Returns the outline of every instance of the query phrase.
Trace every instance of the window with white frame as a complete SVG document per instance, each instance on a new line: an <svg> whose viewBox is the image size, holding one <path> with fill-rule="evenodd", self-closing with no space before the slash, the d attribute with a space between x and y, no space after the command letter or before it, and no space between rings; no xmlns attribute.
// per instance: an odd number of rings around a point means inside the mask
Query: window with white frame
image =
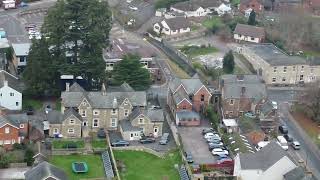
<svg viewBox="0 0 320 180"><path fill-rule="evenodd" d="M54 128L53 132L55 133L53 134L58 134L59 132L60 131L56 128Z"/></svg>
<svg viewBox="0 0 320 180"><path fill-rule="evenodd" d="M75 120L74 119L70 119L69 122L69 124L75 124Z"/></svg>
<svg viewBox="0 0 320 180"><path fill-rule="evenodd" d="M293 71L295 71L296 67L297 66L293 66Z"/></svg>
<svg viewBox="0 0 320 180"><path fill-rule="evenodd" d="M10 96L14 96L14 93L10 93Z"/></svg>
<svg viewBox="0 0 320 180"><path fill-rule="evenodd" d="M12 144L15 144L15 139L12 139Z"/></svg>
<svg viewBox="0 0 320 180"><path fill-rule="evenodd" d="M93 119L93 125L91 126L95 127L99 127L99 119Z"/></svg>
<svg viewBox="0 0 320 180"><path fill-rule="evenodd" d="M276 78L274 76L272 79L273 84L275 81L276 83Z"/></svg>
<svg viewBox="0 0 320 180"><path fill-rule="evenodd" d="M305 71L304 70L304 66L301 66L301 72Z"/></svg>
<svg viewBox="0 0 320 180"><path fill-rule="evenodd" d="M302 75L300 75L300 79L299 77L300 81L303 81L304 76Z"/></svg>
<svg viewBox="0 0 320 180"><path fill-rule="evenodd" d="M112 109L112 115L116 115L117 113L117 109Z"/></svg>
<svg viewBox="0 0 320 180"><path fill-rule="evenodd" d="M233 105L234 104L234 100L232 99L230 99L230 105Z"/></svg>
<svg viewBox="0 0 320 180"><path fill-rule="evenodd" d="M99 115L100 111L99 113L99 110L94 110L93 113L95 115Z"/></svg>
<svg viewBox="0 0 320 180"><path fill-rule="evenodd" d="M69 128L68 131L69 134L74 134L74 129L73 128Z"/></svg>
<svg viewBox="0 0 320 180"><path fill-rule="evenodd" d="M125 109L124 111L124 115L126 118L129 114L129 110Z"/></svg>
<svg viewBox="0 0 320 180"><path fill-rule="evenodd" d="M144 119L143 118L139 118L139 124L144 124Z"/></svg>
<svg viewBox="0 0 320 180"><path fill-rule="evenodd" d="M115 118L111 118L111 127L117 127L117 119Z"/></svg>
<svg viewBox="0 0 320 180"><path fill-rule="evenodd" d="M286 77L282 77L282 81L285 82L286 81Z"/></svg>
<svg viewBox="0 0 320 180"><path fill-rule="evenodd" d="M139 133L135 133L134 135L135 137L139 137Z"/></svg>
<svg viewBox="0 0 320 180"><path fill-rule="evenodd" d="M84 117L86 117L86 110L82 110L81 112L81 116Z"/></svg>
<svg viewBox="0 0 320 180"><path fill-rule="evenodd" d="M10 133L10 128L8 127L5 128L5 133L8 134Z"/></svg>
<svg viewBox="0 0 320 180"><path fill-rule="evenodd" d="M287 71L287 67L285 67L287 66L283 67L283 72L286 73Z"/></svg>
<svg viewBox="0 0 320 180"><path fill-rule="evenodd" d="M24 124L20 124L19 126L20 128L24 128Z"/></svg>
<svg viewBox="0 0 320 180"><path fill-rule="evenodd" d="M275 72L277 72L277 67L274 67L273 70Z"/></svg>
<svg viewBox="0 0 320 180"><path fill-rule="evenodd" d="M9 140L5 140L4 143L6 145L11 144L11 141Z"/></svg>

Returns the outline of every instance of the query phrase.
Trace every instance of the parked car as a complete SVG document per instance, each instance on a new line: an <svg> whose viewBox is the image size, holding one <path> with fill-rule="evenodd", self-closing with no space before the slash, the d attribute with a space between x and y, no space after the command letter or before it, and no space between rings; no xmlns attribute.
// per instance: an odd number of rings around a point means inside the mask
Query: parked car
<svg viewBox="0 0 320 180"><path fill-rule="evenodd" d="M209 151L213 151L212 150L217 148L221 148L224 146L222 145L211 143L209 143L208 147L209 145Z"/></svg>
<svg viewBox="0 0 320 180"><path fill-rule="evenodd" d="M218 134L216 134L209 132L211 133L206 133L204 136L205 139L207 139L215 137L219 137L220 138Z"/></svg>
<svg viewBox="0 0 320 180"><path fill-rule="evenodd" d="M216 131L212 128L207 128L202 130L202 135L204 135L208 133L216 133Z"/></svg>
<svg viewBox="0 0 320 180"><path fill-rule="evenodd" d="M285 125L281 125L280 127L279 125L279 131L283 134L287 134L288 133L288 129Z"/></svg>
<svg viewBox="0 0 320 180"><path fill-rule="evenodd" d="M289 134L285 134L284 137L288 143L292 143L293 141L293 137Z"/></svg>
<svg viewBox="0 0 320 180"><path fill-rule="evenodd" d="M256 118L256 117L253 113L249 112L245 113L245 116L251 118Z"/></svg>
<svg viewBox="0 0 320 180"><path fill-rule="evenodd" d="M291 145L293 148L293 149L298 150L299 150L301 145L300 144L298 141L293 141Z"/></svg>
<svg viewBox="0 0 320 180"><path fill-rule="evenodd" d="M112 145L110 146L114 147L125 146L129 146L130 144L130 143L124 140L119 140L110 144Z"/></svg>
<svg viewBox="0 0 320 180"><path fill-rule="evenodd" d="M184 155L185 153L186 161L189 163L193 163L194 162L192 154L189 152L185 152Z"/></svg>
<svg viewBox="0 0 320 180"><path fill-rule="evenodd" d="M224 145L223 142L219 141L210 141L209 140L208 145L213 144L219 145L222 146Z"/></svg>
<svg viewBox="0 0 320 180"><path fill-rule="evenodd" d="M52 112L52 109L50 105L47 105L45 109L46 114L48 114L51 110Z"/></svg>
<svg viewBox="0 0 320 180"><path fill-rule="evenodd" d="M140 143L143 144L154 143L155 142L155 138L147 137L149 138L144 138L139 140Z"/></svg>
<svg viewBox="0 0 320 180"><path fill-rule="evenodd" d="M221 141L221 137L217 136L211 136L213 137L206 138L207 143L208 142L217 141Z"/></svg>
<svg viewBox="0 0 320 180"><path fill-rule="evenodd" d="M169 139L169 133L164 133L161 138L159 142L160 145L166 145L168 143Z"/></svg>
<svg viewBox="0 0 320 180"><path fill-rule="evenodd" d="M218 160L226 159L230 157L229 156L225 154L221 154L219 155L218 156Z"/></svg>
<svg viewBox="0 0 320 180"><path fill-rule="evenodd" d="M222 155L229 155L229 154L228 150L224 150L220 148L217 148L212 150L212 154L216 156L224 154Z"/></svg>
<svg viewBox="0 0 320 180"><path fill-rule="evenodd" d="M152 105L150 108L150 109L155 110L157 109L161 109L161 107L156 105Z"/></svg>
<svg viewBox="0 0 320 180"><path fill-rule="evenodd" d="M134 6L130 5L128 6L129 8L130 9L135 11L139 9L138 8Z"/></svg>
<svg viewBox="0 0 320 180"><path fill-rule="evenodd" d="M26 114L29 115L33 115L34 114L34 110L32 106L29 106L27 109Z"/></svg>

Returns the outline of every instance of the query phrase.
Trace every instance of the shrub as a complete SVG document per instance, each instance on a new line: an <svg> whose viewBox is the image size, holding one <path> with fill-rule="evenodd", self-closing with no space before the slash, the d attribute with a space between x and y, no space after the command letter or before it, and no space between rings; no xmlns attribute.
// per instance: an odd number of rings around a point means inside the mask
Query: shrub
<svg viewBox="0 0 320 180"><path fill-rule="evenodd" d="M25 158L24 161L28 164L26 165L31 166L33 164L34 158L33 160L34 152L29 148L27 149L26 150L25 154Z"/></svg>

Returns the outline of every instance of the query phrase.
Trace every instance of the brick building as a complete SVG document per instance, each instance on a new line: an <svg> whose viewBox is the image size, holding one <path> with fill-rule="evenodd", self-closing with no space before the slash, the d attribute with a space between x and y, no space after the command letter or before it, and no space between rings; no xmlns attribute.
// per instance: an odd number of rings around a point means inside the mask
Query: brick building
<svg viewBox="0 0 320 180"><path fill-rule="evenodd" d="M264 11L264 7L263 3L259 0L241 0L240 3L239 8L240 12L245 13L248 9L252 9L253 10L257 13L259 14L263 12Z"/></svg>

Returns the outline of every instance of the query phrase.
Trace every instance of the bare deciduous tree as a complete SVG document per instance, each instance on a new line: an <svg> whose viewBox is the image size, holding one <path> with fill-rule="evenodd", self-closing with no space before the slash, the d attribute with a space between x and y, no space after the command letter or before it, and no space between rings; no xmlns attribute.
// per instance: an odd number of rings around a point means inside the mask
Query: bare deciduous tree
<svg viewBox="0 0 320 180"><path fill-rule="evenodd" d="M309 116L315 121L319 123L320 123L320 81L318 81L307 85L305 92L300 95L299 99L299 103L300 103L306 108L304 112L310 112Z"/></svg>

